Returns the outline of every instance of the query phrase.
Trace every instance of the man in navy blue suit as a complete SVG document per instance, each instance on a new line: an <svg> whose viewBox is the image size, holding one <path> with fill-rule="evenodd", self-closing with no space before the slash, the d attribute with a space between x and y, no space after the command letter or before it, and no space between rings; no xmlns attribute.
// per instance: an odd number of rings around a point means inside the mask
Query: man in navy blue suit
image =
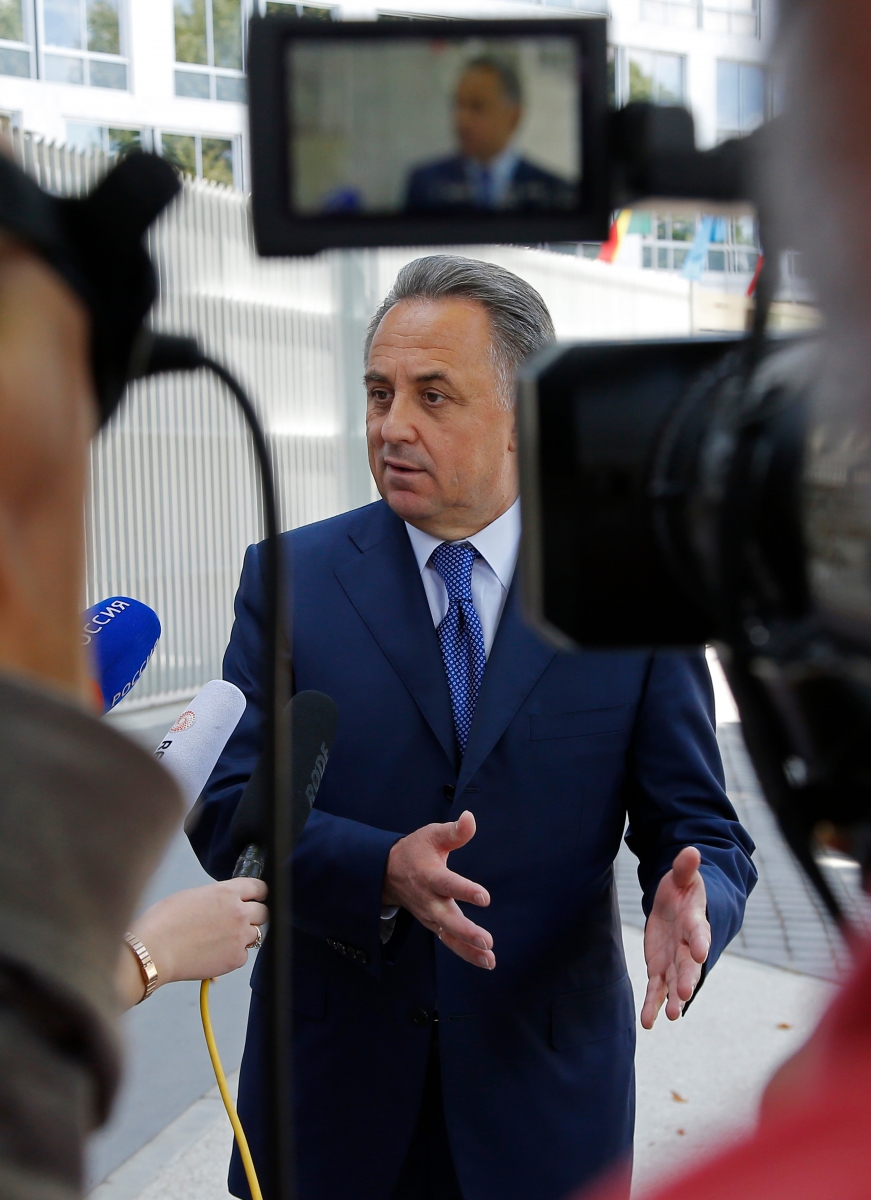
<svg viewBox="0 0 871 1200"><path fill-rule="evenodd" d="M459 153L415 168L409 174L405 205L407 211L471 208L515 210L570 210L576 205L576 188L569 182L529 161L517 153L511 144L523 115L522 92L518 74L509 63L491 56L480 56L469 63L461 75L455 92L453 118Z"/></svg>
<svg viewBox="0 0 871 1200"><path fill-rule="evenodd" d="M703 653L560 653L538 639L522 622L514 576L520 530L512 379L520 359L553 340L553 326L540 295L502 267L450 256L432 256L407 265L372 321L366 352L367 428L371 468L383 500L283 536L283 550L293 568L292 636L294 688L323 690L335 698L341 715L330 763L294 859L294 1079L299 1200L557 1200L611 1166L629 1165L633 1133L635 1013L622 945L612 868L628 816L648 920L644 941L650 983L640 1020L649 1029L662 1005L675 1020L742 921L745 899L755 880L750 843L725 795L715 735L711 684ZM206 789L192 843L208 871L220 878L232 873L229 821L261 750L263 598L260 548L246 554L224 674L247 695L248 706ZM263 960L256 965L238 1108L257 1164L266 1171L268 1074L263 1041L267 1022ZM249 1195L237 1158L229 1182L235 1196Z"/></svg>

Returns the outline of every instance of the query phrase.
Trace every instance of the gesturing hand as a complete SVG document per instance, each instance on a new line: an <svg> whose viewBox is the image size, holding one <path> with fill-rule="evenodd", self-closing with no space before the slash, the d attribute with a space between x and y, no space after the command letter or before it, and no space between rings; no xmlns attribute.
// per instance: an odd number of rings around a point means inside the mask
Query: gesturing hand
<svg viewBox="0 0 871 1200"><path fill-rule="evenodd" d="M492 935L466 918L457 904L457 900L485 907L491 902L486 889L447 869L447 859L450 852L468 843L477 831L473 814L466 811L454 822L428 825L397 841L390 850L385 873L382 899L383 905L403 907L438 936L444 945L469 963L487 969L495 967Z"/></svg>
<svg viewBox="0 0 871 1200"><path fill-rule="evenodd" d="M695 847L685 847L675 859L672 868L660 882L644 935L644 948L648 974L648 985L641 1016L641 1025L650 1030L667 995L666 1014L670 1021L678 1018L685 1004L691 997L701 975L701 967L708 955L711 943L711 929L706 917L706 890L699 868L702 856Z"/></svg>

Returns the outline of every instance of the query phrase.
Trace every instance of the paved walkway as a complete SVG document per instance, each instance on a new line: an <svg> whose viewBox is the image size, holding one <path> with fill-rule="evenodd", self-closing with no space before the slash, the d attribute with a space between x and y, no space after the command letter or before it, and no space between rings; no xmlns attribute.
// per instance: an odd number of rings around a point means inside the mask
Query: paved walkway
<svg viewBox="0 0 871 1200"><path fill-rule="evenodd" d="M730 952L763 962L832 981L842 978L849 964L844 942L827 915L818 896L783 841L771 811L762 796L737 721L719 725L718 734L726 775L727 791L741 821L756 843L754 858L760 879L748 901L743 928L730 946ZM843 906L855 923L871 932L871 903L862 889L858 864L832 851L821 860L824 871ZM644 920L636 874L637 861L624 844L616 862L616 875L621 914L625 923L643 927Z"/></svg>
<svg viewBox="0 0 871 1200"><path fill-rule="evenodd" d="M642 1193L664 1173L671 1172L752 1126L760 1095L773 1070L802 1043L834 988L830 983L726 953L686 1018L672 1024L660 1018L652 1031L638 1030L637 1075L638 1100L634 1196ZM104 1182L90 1200L226 1200L226 1172L232 1136L215 1088ZM624 938L638 1009L647 985L640 930L625 925Z"/></svg>

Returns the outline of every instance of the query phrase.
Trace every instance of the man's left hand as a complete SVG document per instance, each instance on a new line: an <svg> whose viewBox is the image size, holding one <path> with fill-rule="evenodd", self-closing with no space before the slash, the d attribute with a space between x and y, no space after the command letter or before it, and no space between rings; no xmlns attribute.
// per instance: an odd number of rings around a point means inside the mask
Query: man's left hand
<svg viewBox="0 0 871 1200"><path fill-rule="evenodd" d="M646 1029L652 1028L660 1009L667 998L666 1013L669 1020L677 1020L686 1002L691 998L701 976L701 968L709 953L711 942L711 931L706 915L706 890L700 871L701 855L695 847L686 847L675 858L672 869L661 879L645 931L644 948L648 974L648 986L641 1016L641 1024Z"/></svg>

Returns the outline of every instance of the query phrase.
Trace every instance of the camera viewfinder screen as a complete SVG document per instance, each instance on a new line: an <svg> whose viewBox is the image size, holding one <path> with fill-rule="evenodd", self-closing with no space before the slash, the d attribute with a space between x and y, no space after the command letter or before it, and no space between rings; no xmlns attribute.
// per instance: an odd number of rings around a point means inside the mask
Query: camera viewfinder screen
<svg viewBox="0 0 871 1200"><path fill-rule="evenodd" d="M296 216L422 214L447 210L566 213L579 206L581 177L581 70L576 40L565 36L459 37L432 39L305 38L288 46L291 209Z"/></svg>

